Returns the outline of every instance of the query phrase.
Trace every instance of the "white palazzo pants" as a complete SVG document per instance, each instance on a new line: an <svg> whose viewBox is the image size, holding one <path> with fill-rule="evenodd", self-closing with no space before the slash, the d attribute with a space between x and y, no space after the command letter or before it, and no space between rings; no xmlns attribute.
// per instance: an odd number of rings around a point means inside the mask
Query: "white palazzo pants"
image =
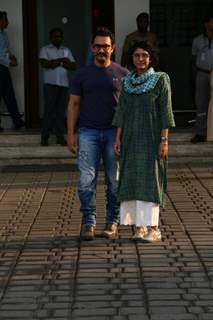
<svg viewBox="0 0 213 320"><path fill-rule="evenodd" d="M129 201L125 201L121 203L120 208L120 224L123 225L135 225L139 227L140 226L158 226L159 222L159 205L155 203L151 202L142 201L136 200L133 200Z"/></svg>

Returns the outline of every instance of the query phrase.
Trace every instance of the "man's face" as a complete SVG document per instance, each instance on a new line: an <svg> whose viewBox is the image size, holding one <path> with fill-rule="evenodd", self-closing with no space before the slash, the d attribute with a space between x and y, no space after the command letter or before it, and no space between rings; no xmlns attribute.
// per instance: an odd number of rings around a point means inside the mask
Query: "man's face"
<svg viewBox="0 0 213 320"><path fill-rule="evenodd" d="M207 21L205 24L207 32L210 32L212 35L213 31L213 18L211 18L208 23Z"/></svg>
<svg viewBox="0 0 213 320"><path fill-rule="evenodd" d="M4 16L0 19L0 28L2 29L6 29L7 28L9 23L8 20L7 16L6 15Z"/></svg>
<svg viewBox="0 0 213 320"><path fill-rule="evenodd" d="M114 50L114 46L111 41L111 39L110 37L100 36L96 36L92 45L92 51L94 56L95 62L96 62L100 65L104 65L103 66L109 63L110 59L111 56Z"/></svg>
<svg viewBox="0 0 213 320"><path fill-rule="evenodd" d="M143 32L147 32L149 23L149 20L145 17L140 17L137 22L137 26L139 31Z"/></svg>
<svg viewBox="0 0 213 320"><path fill-rule="evenodd" d="M60 33L62 32L56 31L52 34L51 39L51 41L54 46L59 47L61 46L63 39L63 35Z"/></svg>

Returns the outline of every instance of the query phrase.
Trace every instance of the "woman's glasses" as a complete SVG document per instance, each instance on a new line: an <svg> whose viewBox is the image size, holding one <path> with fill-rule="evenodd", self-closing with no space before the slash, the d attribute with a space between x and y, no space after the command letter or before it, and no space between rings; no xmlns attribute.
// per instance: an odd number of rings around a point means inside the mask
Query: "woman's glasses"
<svg viewBox="0 0 213 320"><path fill-rule="evenodd" d="M147 53L143 53L139 54L140 53L136 53L132 55L134 57L132 58L138 59L142 59L140 58L144 59L147 59L151 56Z"/></svg>

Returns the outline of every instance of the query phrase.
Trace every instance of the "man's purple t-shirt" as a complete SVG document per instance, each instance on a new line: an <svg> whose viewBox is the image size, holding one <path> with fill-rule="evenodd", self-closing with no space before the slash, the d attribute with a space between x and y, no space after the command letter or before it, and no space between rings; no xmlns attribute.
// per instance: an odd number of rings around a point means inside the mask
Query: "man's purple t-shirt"
<svg viewBox="0 0 213 320"><path fill-rule="evenodd" d="M99 129L106 129L111 128L112 124L112 120L121 90L121 79L127 75L128 70L122 67L118 63L111 62L110 66L105 68L98 67L93 64L93 65L82 68L77 71L72 83L71 94L76 95L81 97L81 102L79 120L79 127L83 127Z"/></svg>

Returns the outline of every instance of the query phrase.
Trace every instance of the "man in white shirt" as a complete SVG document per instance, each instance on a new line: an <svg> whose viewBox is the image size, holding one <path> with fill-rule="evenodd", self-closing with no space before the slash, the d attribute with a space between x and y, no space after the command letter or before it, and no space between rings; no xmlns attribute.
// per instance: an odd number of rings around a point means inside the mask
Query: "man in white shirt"
<svg viewBox="0 0 213 320"><path fill-rule="evenodd" d="M213 69L213 13L209 13L204 19L204 23L205 31L201 34L193 39L192 48L192 56L196 71L196 90L195 94L196 114L196 119L195 134L191 141L193 143L204 142L206 141L207 127L207 121L208 109L210 97L210 74Z"/></svg>
<svg viewBox="0 0 213 320"><path fill-rule="evenodd" d="M43 120L43 124L41 136L41 146L48 146L48 141L50 133L54 130L56 137L56 143L64 146L66 145L66 141L64 137L65 127L64 129L65 121L65 115L69 97L69 85L68 70L75 70L75 61L70 50L62 45L63 37L63 31L59 28L55 28L50 31L50 36L51 44L43 47L40 52L40 63L43 69L44 83L44 96L45 102Z"/></svg>
<svg viewBox="0 0 213 320"><path fill-rule="evenodd" d="M14 89L10 72L9 68L17 66L17 62L16 58L10 51L9 41L6 29L7 29L9 23L6 11L0 11L0 97L5 103L5 104L13 122L15 129L19 129L25 126L25 122L21 118L22 116L19 111L17 103ZM0 127L3 130L4 129Z"/></svg>

